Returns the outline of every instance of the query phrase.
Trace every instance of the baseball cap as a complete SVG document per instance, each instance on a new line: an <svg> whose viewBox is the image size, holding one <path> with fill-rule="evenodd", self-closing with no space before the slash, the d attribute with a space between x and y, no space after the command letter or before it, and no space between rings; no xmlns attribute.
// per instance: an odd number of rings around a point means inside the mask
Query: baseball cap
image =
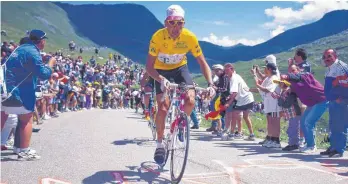
<svg viewBox="0 0 348 184"><path fill-rule="evenodd" d="M179 5L172 5L168 7L166 13L167 11L167 17L180 17L184 18L185 12L181 6Z"/></svg>
<svg viewBox="0 0 348 184"><path fill-rule="evenodd" d="M44 31L40 30L32 30L29 35L30 40L35 41L39 41L43 39L47 39L46 34Z"/></svg>
<svg viewBox="0 0 348 184"><path fill-rule="evenodd" d="M59 77L58 73L54 73L53 72L52 77Z"/></svg>
<svg viewBox="0 0 348 184"><path fill-rule="evenodd" d="M273 80L273 82L279 84L279 83L283 83L287 86L290 86L291 84L291 83L285 80Z"/></svg>
<svg viewBox="0 0 348 184"><path fill-rule="evenodd" d="M212 68L213 69L219 69L223 70L225 68L220 64L215 64L217 65L213 65Z"/></svg>
<svg viewBox="0 0 348 184"><path fill-rule="evenodd" d="M276 65L276 57L275 56L271 54L272 55L268 55L265 59L264 61L268 63L274 63L272 64Z"/></svg>

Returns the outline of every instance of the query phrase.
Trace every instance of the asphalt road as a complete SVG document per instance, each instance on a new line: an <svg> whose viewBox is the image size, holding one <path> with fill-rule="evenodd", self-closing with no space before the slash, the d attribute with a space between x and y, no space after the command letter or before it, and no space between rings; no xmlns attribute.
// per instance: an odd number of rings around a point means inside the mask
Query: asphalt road
<svg viewBox="0 0 348 184"><path fill-rule="evenodd" d="M2 151L1 156L1 182L12 184L30 184L45 183L65 184L69 183L73 184L136 183L170 183L169 164L162 170L153 162L153 155L155 148L155 142L151 140L151 131L147 126L147 122L142 119L140 114L136 114L131 110L104 110L97 109L88 111L63 113L59 118L49 120L37 127L41 131L32 135L32 147L43 157L39 161L16 161L16 156L10 151ZM336 183L341 184L348 183L348 163L347 154L342 158L329 158L318 155L305 155L298 152L284 152L278 150L263 148L255 142L245 141L222 141L202 129L191 131L191 138L188 165L182 183L187 184L226 184L231 183L235 184L244 183L291 184L306 183L331 184Z"/></svg>

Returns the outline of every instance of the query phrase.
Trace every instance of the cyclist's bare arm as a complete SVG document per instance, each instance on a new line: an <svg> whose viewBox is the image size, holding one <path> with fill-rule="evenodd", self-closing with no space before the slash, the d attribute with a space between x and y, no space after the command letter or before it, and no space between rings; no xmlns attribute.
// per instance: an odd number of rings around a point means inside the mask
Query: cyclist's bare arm
<svg viewBox="0 0 348 184"><path fill-rule="evenodd" d="M212 85L213 84L211 71L209 65L207 63L203 54L199 55L201 56L196 57L196 59L198 62L200 66L200 68L204 76L208 83L208 84Z"/></svg>
<svg viewBox="0 0 348 184"><path fill-rule="evenodd" d="M153 56L149 54L148 55L146 65L146 70L149 76L153 78L155 80L159 82L163 79L163 75L162 77L154 68L155 61L157 57L158 56Z"/></svg>

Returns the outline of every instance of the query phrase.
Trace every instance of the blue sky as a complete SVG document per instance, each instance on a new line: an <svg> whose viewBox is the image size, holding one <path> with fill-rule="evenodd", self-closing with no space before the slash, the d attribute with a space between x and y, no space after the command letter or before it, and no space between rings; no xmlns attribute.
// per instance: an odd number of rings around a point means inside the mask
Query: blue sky
<svg viewBox="0 0 348 184"><path fill-rule="evenodd" d="M280 1L282 2L270 1L264 2L260 1L256 2L244 1L226 1L214 2L178 1L174 2L166 1L155 1L147 2L143 1L111 2L102 2L105 4L134 3L143 5L147 8L162 22L165 18L167 7L173 4L181 5L185 11L185 15L186 27L195 33L200 40L208 41L218 45L227 46L231 46L240 43L247 45L253 45L264 42L277 35L287 30L301 25L310 23L319 19L327 12L338 9L348 9L348 2L338 2L331 0L322 0L311 2L290 2ZM90 2L69 2L73 4L84 4L99 3L101 2Z"/></svg>

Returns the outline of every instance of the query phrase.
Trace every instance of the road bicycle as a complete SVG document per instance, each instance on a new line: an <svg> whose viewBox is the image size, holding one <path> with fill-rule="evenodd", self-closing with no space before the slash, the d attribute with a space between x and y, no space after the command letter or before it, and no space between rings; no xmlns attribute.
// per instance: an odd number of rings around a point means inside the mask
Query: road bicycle
<svg viewBox="0 0 348 184"><path fill-rule="evenodd" d="M165 160L161 167L164 167L170 155L170 167L171 179L173 183L179 183L183 176L185 169L188 157L189 146L190 134L190 122L188 117L184 111L184 103L186 95L186 91L189 89L193 89L202 91L206 89L193 86L194 85L176 84L170 83L168 88L174 90L170 99L170 107L171 113L167 113L166 120L172 120L168 131L163 141L165 145L166 153ZM166 91L164 93L162 101L168 96ZM173 118L169 118L170 115Z"/></svg>

